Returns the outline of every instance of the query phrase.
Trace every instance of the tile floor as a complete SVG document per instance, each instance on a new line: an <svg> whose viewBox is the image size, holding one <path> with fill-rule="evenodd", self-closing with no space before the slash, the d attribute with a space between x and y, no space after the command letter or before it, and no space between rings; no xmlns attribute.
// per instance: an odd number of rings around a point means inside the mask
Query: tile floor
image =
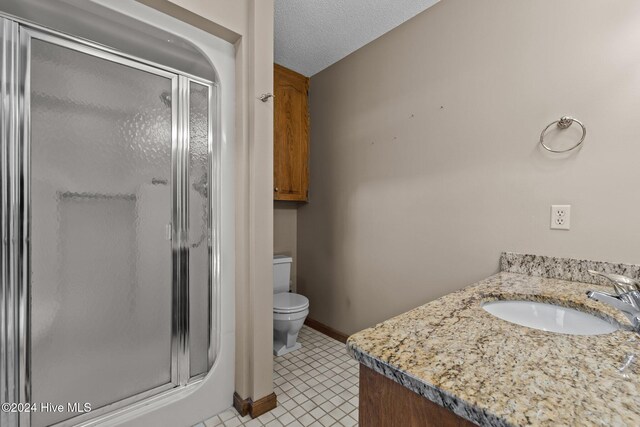
<svg viewBox="0 0 640 427"><path fill-rule="evenodd" d="M240 426L253 427L265 426L270 427L298 427L302 426L325 427L350 427L358 425L358 363L347 355L344 344L330 338L304 325L298 338L302 345L302 349L274 359L274 388L278 401L277 408L255 419L248 417L240 417L236 410L231 408L220 414L194 427L236 427Z"/></svg>

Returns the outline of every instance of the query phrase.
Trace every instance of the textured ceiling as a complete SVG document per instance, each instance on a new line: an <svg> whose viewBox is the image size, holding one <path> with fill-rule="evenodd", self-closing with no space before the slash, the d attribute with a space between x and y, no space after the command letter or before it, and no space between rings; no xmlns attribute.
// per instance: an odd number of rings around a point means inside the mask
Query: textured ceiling
<svg viewBox="0 0 640 427"><path fill-rule="evenodd" d="M311 76L336 62L438 2L440 0L275 0L275 62L307 76Z"/></svg>

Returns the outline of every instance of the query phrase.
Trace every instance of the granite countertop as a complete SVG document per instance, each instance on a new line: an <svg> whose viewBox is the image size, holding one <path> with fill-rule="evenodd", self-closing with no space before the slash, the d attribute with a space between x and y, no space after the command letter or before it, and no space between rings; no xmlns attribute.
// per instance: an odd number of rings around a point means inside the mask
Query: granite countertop
<svg viewBox="0 0 640 427"><path fill-rule="evenodd" d="M639 277L640 266L604 263L504 253L501 260L502 272L351 336L347 342L347 350L359 362L480 426L561 425L640 426L640 361L636 360L624 370L619 370L630 355L640 354L640 337L633 332L627 319L615 309L585 297L586 290L607 290L585 271L589 268ZM528 300L549 302L585 311L622 326L620 330L607 335L583 336L558 334L524 327L498 319L481 308L481 302L493 300ZM579 278L590 283L567 280Z"/></svg>

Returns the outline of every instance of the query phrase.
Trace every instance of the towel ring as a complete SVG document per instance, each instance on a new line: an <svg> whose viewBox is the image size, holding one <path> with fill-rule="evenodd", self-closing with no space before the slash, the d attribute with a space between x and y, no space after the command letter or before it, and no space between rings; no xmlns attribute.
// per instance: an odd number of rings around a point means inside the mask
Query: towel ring
<svg viewBox="0 0 640 427"><path fill-rule="evenodd" d="M572 117L568 116L564 116L558 120L551 123L545 127L540 136L540 144L548 151L554 153L562 153L570 151L575 149L581 145L585 139L586 135L586 128L583 123L576 119ZM566 129L570 127L574 122L579 124L582 129L582 136L578 143L571 147L567 149L561 150L555 150L551 148L544 143L544 137L546 132L552 125L557 124L558 129Z"/></svg>

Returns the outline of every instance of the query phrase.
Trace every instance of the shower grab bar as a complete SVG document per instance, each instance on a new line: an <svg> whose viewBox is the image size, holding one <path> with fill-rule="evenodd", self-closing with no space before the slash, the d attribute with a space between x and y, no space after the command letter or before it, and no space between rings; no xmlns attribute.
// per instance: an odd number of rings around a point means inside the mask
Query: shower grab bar
<svg viewBox="0 0 640 427"><path fill-rule="evenodd" d="M105 194L99 193L77 192L71 192L68 191L64 192L57 192L61 198L90 199L108 199L131 200L136 200L137 198L135 194Z"/></svg>

